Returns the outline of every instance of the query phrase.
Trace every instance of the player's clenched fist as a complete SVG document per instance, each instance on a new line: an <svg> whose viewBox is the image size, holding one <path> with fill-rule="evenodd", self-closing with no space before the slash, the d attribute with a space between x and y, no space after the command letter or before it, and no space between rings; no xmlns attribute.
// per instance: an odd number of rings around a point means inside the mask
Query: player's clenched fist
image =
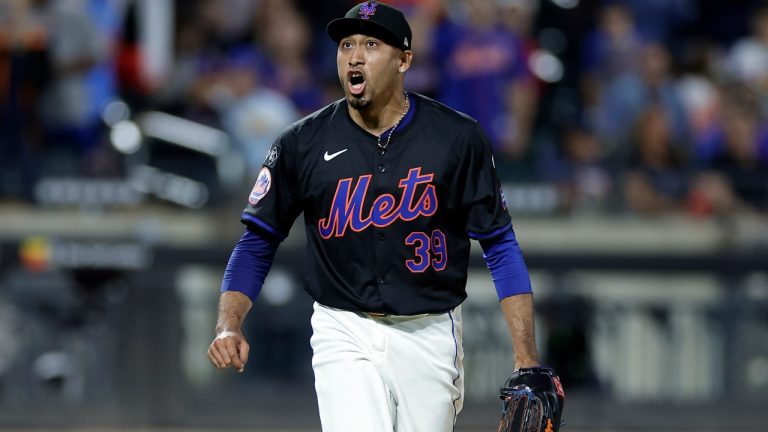
<svg viewBox="0 0 768 432"><path fill-rule="evenodd" d="M216 329L216 335L207 352L208 357L212 364L218 368L232 367L240 372L244 372L244 367L248 357L249 346L240 329L244 318L253 303L248 296L236 291L229 291L221 294L219 302L219 311Z"/></svg>
<svg viewBox="0 0 768 432"><path fill-rule="evenodd" d="M225 331L218 334L210 345L207 353L208 357L212 364L218 368L234 367L239 372L243 372L248 357L249 349L249 345L241 333L229 331Z"/></svg>

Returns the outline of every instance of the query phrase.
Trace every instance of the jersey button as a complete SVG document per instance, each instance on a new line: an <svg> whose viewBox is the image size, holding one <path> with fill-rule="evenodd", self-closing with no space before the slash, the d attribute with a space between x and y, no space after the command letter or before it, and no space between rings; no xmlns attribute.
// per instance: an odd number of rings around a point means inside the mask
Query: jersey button
<svg viewBox="0 0 768 432"><path fill-rule="evenodd" d="M378 154L382 156L386 153L386 148L382 148L380 146L377 150Z"/></svg>
<svg viewBox="0 0 768 432"><path fill-rule="evenodd" d="M380 241L383 241L385 236L383 232L379 232L377 235L377 239Z"/></svg>
<svg viewBox="0 0 768 432"><path fill-rule="evenodd" d="M380 164L379 166L378 164L378 168L377 166L379 172L384 173L386 171L386 167L382 164Z"/></svg>

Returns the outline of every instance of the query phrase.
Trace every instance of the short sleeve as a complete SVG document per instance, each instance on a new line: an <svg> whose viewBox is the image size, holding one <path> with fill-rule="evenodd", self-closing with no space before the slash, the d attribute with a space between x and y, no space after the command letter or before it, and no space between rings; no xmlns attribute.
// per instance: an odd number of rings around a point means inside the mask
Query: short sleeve
<svg viewBox="0 0 768 432"><path fill-rule="evenodd" d="M511 228L511 220L507 208L501 185L496 172L490 141L477 123L471 134L466 138L470 140L468 154L465 163L462 203L466 217L466 231L469 237L475 239L487 239L495 237Z"/></svg>
<svg viewBox="0 0 768 432"><path fill-rule="evenodd" d="M248 197L248 204L244 210L241 217L242 222L252 228L263 230L281 240L287 237L293 223L301 212L299 191L296 185L297 181L296 158L298 141L292 128L289 128L273 143L256 178L255 183Z"/></svg>

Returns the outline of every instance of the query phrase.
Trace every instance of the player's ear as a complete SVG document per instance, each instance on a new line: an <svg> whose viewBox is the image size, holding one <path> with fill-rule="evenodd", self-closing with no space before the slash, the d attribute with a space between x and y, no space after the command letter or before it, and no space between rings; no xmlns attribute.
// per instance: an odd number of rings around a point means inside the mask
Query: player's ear
<svg viewBox="0 0 768 432"><path fill-rule="evenodd" d="M399 60L399 67L398 72L402 73L406 72L409 68L411 64L412 60L413 54L411 50L407 50L401 52Z"/></svg>

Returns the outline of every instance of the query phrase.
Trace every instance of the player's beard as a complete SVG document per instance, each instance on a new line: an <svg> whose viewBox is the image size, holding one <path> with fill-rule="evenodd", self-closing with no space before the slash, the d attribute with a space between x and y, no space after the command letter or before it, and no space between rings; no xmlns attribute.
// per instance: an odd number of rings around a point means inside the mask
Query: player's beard
<svg viewBox="0 0 768 432"><path fill-rule="evenodd" d="M371 100L364 95L360 95L359 97L353 95L348 98L348 102L351 107L359 111L363 110L369 107L371 104Z"/></svg>

